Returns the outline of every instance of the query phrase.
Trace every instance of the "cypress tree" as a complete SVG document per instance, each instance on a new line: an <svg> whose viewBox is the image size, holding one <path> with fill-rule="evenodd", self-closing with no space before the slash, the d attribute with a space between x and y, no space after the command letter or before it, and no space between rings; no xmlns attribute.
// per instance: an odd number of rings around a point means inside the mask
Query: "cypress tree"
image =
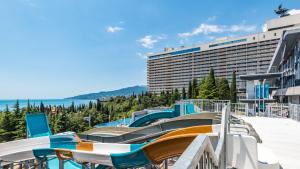
<svg viewBox="0 0 300 169"><path fill-rule="evenodd" d="M31 111L31 107L29 99L27 101L27 107L26 111L29 112Z"/></svg>
<svg viewBox="0 0 300 169"><path fill-rule="evenodd" d="M197 80L195 77L192 82L192 98L195 99L197 98L198 94L198 85Z"/></svg>
<svg viewBox="0 0 300 169"><path fill-rule="evenodd" d="M45 112L45 108L43 102L41 102L40 105L40 112Z"/></svg>
<svg viewBox="0 0 300 169"><path fill-rule="evenodd" d="M15 108L15 112L17 116L20 114L19 100L16 100Z"/></svg>
<svg viewBox="0 0 300 169"><path fill-rule="evenodd" d="M218 92L216 84L216 81L214 75L214 70L212 69L211 68L209 74L205 79L205 80L201 82L201 88L200 86L201 92L200 92L201 94L201 98L206 99L218 99Z"/></svg>
<svg viewBox="0 0 300 169"><path fill-rule="evenodd" d="M236 83L236 73L237 72L233 71L232 76L232 80L230 90L231 103L235 103L237 102L237 98Z"/></svg>
<svg viewBox="0 0 300 169"><path fill-rule="evenodd" d="M6 103L5 113L8 113L9 111L8 105Z"/></svg>
<svg viewBox="0 0 300 169"><path fill-rule="evenodd" d="M96 104L96 110L99 111L101 110L101 103L100 99L97 99Z"/></svg>
<svg viewBox="0 0 300 169"><path fill-rule="evenodd" d="M199 84L199 94L198 94L201 99L205 99L206 97L206 81L207 77L206 77L202 78L202 79Z"/></svg>
<svg viewBox="0 0 300 169"><path fill-rule="evenodd" d="M182 99L186 99L187 95L186 94L185 87L183 87L182 90Z"/></svg>
<svg viewBox="0 0 300 169"><path fill-rule="evenodd" d="M192 84L190 80L188 87L188 99L192 99Z"/></svg>
<svg viewBox="0 0 300 169"><path fill-rule="evenodd" d="M175 88L173 95L174 99L173 97L173 103L178 100L180 100L180 94L177 88Z"/></svg>
<svg viewBox="0 0 300 169"><path fill-rule="evenodd" d="M219 81L218 86L217 84L219 99L224 100L230 100L230 90L228 80L225 78L221 78Z"/></svg>

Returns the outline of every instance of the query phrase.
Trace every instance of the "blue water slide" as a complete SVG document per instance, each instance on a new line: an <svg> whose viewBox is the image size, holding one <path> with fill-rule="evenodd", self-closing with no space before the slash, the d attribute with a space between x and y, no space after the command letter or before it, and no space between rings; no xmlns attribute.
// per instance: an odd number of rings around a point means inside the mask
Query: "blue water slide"
<svg viewBox="0 0 300 169"><path fill-rule="evenodd" d="M52 135L48 122L48 120L46 114L42 113L38 113L30 114L32 113L27 113L25 119L26 119L27 135L28 138L32 138L44 136L48 136Z"/></svg>
<svg viewBox="0 0 300 169"><path fill-rule="evenodd" d="M161 112L151 113L144 116L138 119L129 125L129 127L140 127L145 126L160 119L169 118L173 118L179 116L174 112L176 111L163 111Z"/></svg>
<svg viewBox="0 0 300 169"><path fill-rule="evenodd" d="M186 115L191 114L192 114L196 112L195 109L194 104L192 103L188 103L186 104L185 105L185 114L188 114Z"/></svg>
<svg viewBox="0 0 300 169"><path fill-rule="evenodd" d="M99 124L94 127L112 127L122 125L129 125L131 121L131 118L127 118L123 119L120 119L115 121L104 123Z"/></svg>

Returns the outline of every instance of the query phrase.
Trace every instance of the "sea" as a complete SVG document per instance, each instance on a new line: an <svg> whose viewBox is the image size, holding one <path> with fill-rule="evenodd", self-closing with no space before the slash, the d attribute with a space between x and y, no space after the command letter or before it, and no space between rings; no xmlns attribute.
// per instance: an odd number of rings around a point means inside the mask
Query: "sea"
<svg viewBox="0 0 300 169"><path fill-rule="evenodd" d="M70 106L73 101L75 105L86 104L87 104L91 101L93 102L96 100L88 100L70 99L33 99L31 100L29 99L30 104L33 105L39 106L42 101L45 106L49 105L54 106L64 105L65 107ZM10 110L14 109L15 103L16 105L16 100L0 100L0 111L2 111L6 109L6 104ZM28 101L27 99L25 100L19 100L19 104L20 108L28 107L27 106Z"/></svg>

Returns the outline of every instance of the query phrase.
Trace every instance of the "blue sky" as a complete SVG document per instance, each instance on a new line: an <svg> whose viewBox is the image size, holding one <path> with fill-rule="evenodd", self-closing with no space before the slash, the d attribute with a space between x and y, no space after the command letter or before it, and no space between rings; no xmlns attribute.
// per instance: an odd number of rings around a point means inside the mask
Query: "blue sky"
<svg viewBox="0 0 300 169"><path fill-rule="evenodd" d="M191 45L211 41L219 37L245 35L261 31L264 21L276 17L272 11L281 3L286 7L292 9L300 9L300 0L281 1L277 0L268 1L256 0L216 0L212 1L186 0L78 0L0 0L0 73L1 77L0 86L0 99L53 98L62 98L79 94L115 89L129 86L147 84L145 53L162 51L163 47L177 47L183 45Z"/></svg>

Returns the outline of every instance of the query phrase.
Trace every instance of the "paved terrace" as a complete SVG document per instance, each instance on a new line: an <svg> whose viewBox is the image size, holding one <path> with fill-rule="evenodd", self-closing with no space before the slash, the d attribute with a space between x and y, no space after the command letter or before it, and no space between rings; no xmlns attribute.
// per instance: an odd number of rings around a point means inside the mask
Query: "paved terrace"
<svg viewBox="0 0 300 169"><path fill-rule="evenodd" d="M273 151L273 152L277 157L283 169L300 169L300 122L291 119L279 118L257 117L241 117L244 121L250 123L259 135L262 140L264 146L268 148Z"/></svg>

